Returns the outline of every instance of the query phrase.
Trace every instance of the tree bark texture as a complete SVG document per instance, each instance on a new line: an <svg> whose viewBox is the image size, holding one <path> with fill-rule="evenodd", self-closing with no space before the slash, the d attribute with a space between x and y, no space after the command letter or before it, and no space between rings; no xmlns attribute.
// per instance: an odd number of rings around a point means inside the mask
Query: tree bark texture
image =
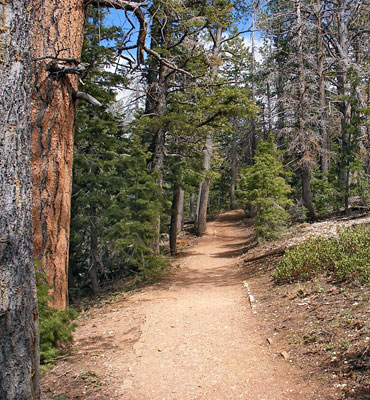
<svg viewBox="0 0 370 400"><path fill-rule="evenodd" d="M189 202L189 210L190 218L193 220L195 220L195 194L193 191L190 195Z"/></svg>
<svg viewBox="0 0 370 400"><path fill-rule="evenodd" d="M170 242L170 249L171 255L175 256L177 253L177 237L180 226L179 221L180 210L181 204L181 192L182 190L180 186L176 186L174 190L174 194L172 202L171 218L170 225L170 232L169 236Z"/></svg>
<svg viewBox="0 0 370 400"><path fill-rule="evenodd" d="M32 103L32 168L34 188L33 229L34 254L41 262L49 284L53 286L53 305L57 308L66 308L68 304L68 267L70 208L72 182L73 138L75 125L76 105L72 92L77 91L78 75L62 72L50 72L52 63L57 61L67 67L75 67L80 59L83 37L84 9L82 0L59 1L36 0L34 6L35 19L33 35L33 54L36 60L33 98Z"/></svg>
<svg viewBox="0 0 370 400"><path fill-rule="evenodd" d="M206 225L207 212L208 200L210 188L210 179L205 179L202 183L200 189L199 197L198 218L197 222L196 233L198 236L202 236L206 231L207 226Z"/></svg>
<svg viewBox="0 0 370 400"><path fill-rule="evenodd" d="M311 220L315 219L315 211L313 205L313 201L311 187L311 167L309 161L302 160L301 170L302 190L302 197L304 205L308 211L308 215Z"/></svg>
<svg viewBox="0 0 370 400"><path fill-rule="evenodd" d="M238 162L237 151L237 144L236 133L235 131L232 135L231 159L231 177L230 198L230 209L232 210L236 209L237 205L236 204L236 193L237 171L237 166Z"/></svg>
<svg viewBox="0 0 370 400"><path fill-rule="evenodd" d="M28 0L2 0L0 4L0 207L1 211L0 216L0 400L27 400L39 398L39 357L38 316L35 277L32 249L32 199L30 106L32 89L30 40L32 27L32 2Z"/></svg>
<svg viewBox="0 0 370 400"><path fill-rule="evenodd" d="M185 194L184 190L180 187L179 198L179 204L177 216L177 231L180 232L183 230L184 226L184 210Z"/></svg>
<svg viewBox="0 0 370 400"><path fill-rule="evenodd" d="M208 205L208 201L210 189L210 179L206 177L200 185L197 204L197 210L195 224L195 231L198 236L202 236L206 231L207 209ZM211 161L213 150L213 137L209 134L206 139L203 162L203 167L206 172L210 170Z"/></svg>

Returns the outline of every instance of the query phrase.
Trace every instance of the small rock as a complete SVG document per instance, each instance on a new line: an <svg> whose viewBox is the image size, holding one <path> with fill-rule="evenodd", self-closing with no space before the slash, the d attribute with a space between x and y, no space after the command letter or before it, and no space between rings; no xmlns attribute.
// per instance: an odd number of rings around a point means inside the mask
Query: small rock
<svg viewBox="0 0 370 400"><path fill-rule="evenodd" d="M267 341L269 345L272 345L272 339L270 338L266 338Z"/></svg>
<svg viewBox="0 0 370 400"><path fill-rule="evenodd" d="M285 351L283 351L280 353L283 358L287 361L289 358L289 353Z"/></svg>

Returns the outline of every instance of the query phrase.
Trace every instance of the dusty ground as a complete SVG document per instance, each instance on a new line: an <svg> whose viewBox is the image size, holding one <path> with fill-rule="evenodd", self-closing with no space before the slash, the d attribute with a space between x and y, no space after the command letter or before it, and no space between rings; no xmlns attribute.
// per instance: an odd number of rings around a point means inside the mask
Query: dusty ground
<svg viewBox="0 0 370 400"><path fill-rule="evenodd" d="M256 299L254 306L257 313L258 329L268 337L273 355L284 351L288 353L290 359L310 377L315 380L320 380L332 399L370 400L370 286L336 282L323 275L311 281L276 286L272 278L272 273L277 262L281 260L282 254L273 254L275 250L303 242L308 236L317 235L329 237L335 234L338 227L370 223L370 216L352 219L346 218L338 218L313 224L304 224L292 228L284 237L277 241L258 245L240 258L240 263L245 273L245 277Z"/></svg>
<svg viewBox="0 0 370 400"><path fill-rule="evenodd" d="M290 285L291 292L274 286L271 280L271 260L247 264L239 257L252 247L251 254L262 250L254 244L253 234L243 224L241 211L228 212L208 225L208 233L175 262L179 267L163 282L144 289L126 298L118 298L91 310L80 318L75 337L76 351L69 357L61 360L42 379L43 400L57 399L188 400L230 400L234 399L253 400L337 400L342 398L345 392L342 381L332 378L337 360L331 351L328 361L330 369L320 364L323 359L313 353L305 355L304 333L308 323L305 313L315 298L315 290L308 293ZM249 295L245 281L256 298L253 309L249 303ZM313 331L307 339L314 346L318 337ZM366 393L358 391L356 399L365 400ZM299 340L290 340L295 326ZM296 311L289 314L293 303Z"/></svg>

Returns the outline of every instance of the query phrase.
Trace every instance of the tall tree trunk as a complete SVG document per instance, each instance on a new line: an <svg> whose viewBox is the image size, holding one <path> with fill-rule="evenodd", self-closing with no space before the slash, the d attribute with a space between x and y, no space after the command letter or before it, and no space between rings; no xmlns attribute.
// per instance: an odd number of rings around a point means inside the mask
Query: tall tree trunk
<svg viewBox="0 0 370 400"><path fill-rule="evenodd" d="M277 141L279 146L285 146L285 135L283 131L284 130L286 117L285 104L283 99L284 89L283 69L285 63L280 54L277 60L278 67L276 83L277 105L277 112L278 110L277 119L277 124L276 126L278 131L277 134ZM279 32L277 35L277 47L281 46L280 43L282 34Z"/></svg>
<svg viewBox="0 0 370 400"><path fill-rule="evenodd" d="M338 0L337 16L338 26L338 39L340 51L340 60L338 63L338 87L339 95L344 99L340 106L340 110L342 114L341 127L341 159L339 165L339 177L343 194L343 204L346 212L348 211L349 203L349 183L350 173L349 169L350 157L350 144L351 138L350 134L351 118L351 104L350 100L351 94L351 84L348 79L347 69L350 63L349 60L349 44L348 31L345 18L345 10L346 0Z"/></svg>
<svg viewBox="0 0 370 400"><path fill-rule="evenodd" d="M149 57L149 68L147 76L148 94L146 98L145 114L156 116L161 116L165 114L167 106L168 84L168 67L162 62L153 57ZM154 133L147 131L150 136L145 139L150 143L150 149L152 156L150 162L150 168L158 173L157 182L162 192L162 174L164 162L165 146L165 140L166 132L165 127L161 126ZM158 21L154 17L151 28L151 49L154 50L157 46L164 45L164 42L167 38L170 23L169 22L163 30ZM156 227L157 235L153 245L155 253L160 254L160 236L161 218L158 214Z"/></svg>
<svg viewBox="0 0 370 400"><path fill-rule="evenodd" d="M324 49L323 36L321 0L317 0L316 3L317 37L317 72L319 83L319 128L321 144L321 173L326 174L329 172L330 160L330 141L329 132L327 127L328 123L328 117L326 101L324 66L324 56L325 58ZM327 180L326 175L324 179Z"/></svg>
<svg viewBox="0 0 370 400"><path fill-rule="evenodd" d="M210 187L210 179L205 179L202 183L200 187L199 199L198 204L199 204L198 209L198 217L196 229L196 233L198 236L202 236L206 231L207 225L206 227L207 212L208 202Z"/></svg>
<svg viewBox="0 0 370 400"><path fill-rule="evenodd" d="M179 217L181 205L181 192L182 190L180 186L176 186L174 189L174 194L172 202L171 218L170 225L170 233L169 237L170 241L170 249L171 255L175 256L177 253L177 237L180 226L179 223Z"/></svg>
<svg viewBox="0 0 370 400"><path fill-rule="evenodd" d="M39 399L39 358L38 315L32 247L32 193L31 168L31 142L30 109L32 81L31 75L32 67L30 41L32 34L32 1L22 0L0 1L0 76L0 249L0 398L4 400L27 399Z"/></svg>
<svg viewBox="0 0 370 400"><path fill-rule="evenodd" d="M272 122L273 120L272 115L271 96L270 84L267 80L266 85L267 102L267 106L268 124L268 135L270 136L272 133ZM267 136L263 139L267 140Z"/></svg>
<svg viewBox="0 0 370 400"><path fill-rule="evenodd" d="M157 182L162 192L162 173L164 164L165 144L165 140L166 134L165 127L160 127L154 134L150 150L152 154L151 165L152 169L158 172L158 177ZM161 62L159 70L159 76L156 97L156 103L154 109L154 113L158 116L164 115L166 110L168 89L167 84L167 76L168 68ZM157 255L160 253L159 240L160 234L161 218L158 214L157 221L157 237L154 244L154 249Z"/></svg>
<svg viewBox="0 0 370 400"><path fill-rule="evenodd" d="M184 226L184 208L185 194L184 190L180 187L179 199L179 203L178 218L177 222L178 232L180 232L183 230Z"/></svg>
<svg viewBox="0 0 370 400"><path fill-rule="evenodd" d="M189 208L190 218L193 220L195 220L195 194L193 191L190 196L189 203Z"/></svg>
<svg viewBox="0 0 370 400"><path fill-rule="evenodd" d="M252 17L252 50L251 54L252 58L251 63L251 70L252 100L255 104L256 94L256 87L255 78L256 74L255 61L255 11L253 8ZM256 125L255 120L253 117L251 120L251 127L250 158L253 163L254 154L257 147L257 142Z"/></svg>
<svg viewBox="0 0 370 400"><path fill-rule="evenodd" d="M305 115L307 106L305 93L306 91L306 85L303 52L303 38L301 10L301 0L296 0L297 30L297 41L298 63L298 75L299 83L298 81L299 90L298 113L297 112L298 120L298 135L300 148L301 164L302 190L302 195L303 203L307 210L310 219L315 219L315 213L312 200L311 181L311 164L310 155L308 147L308 143L306 121Z"/></svg>
<svg viewBox="0 0 370 400"><path fill-rule="evenodd" d="M236 188L237 170L237 149L236 142L235 133L234 131L232 139L231 160L231 178L230 199L230 209L232 210L236 209L236 199L235 192Z"/></svg>
<svg viewBox="0 0 370 400"><path fill-rule="evenodd" d="M34 89L32 104L32 150L33 196L34 200L33 215L33 232L34 254L41 262L49 284L53 286L53 305L57 308L66 308L68 304L68 265L70 210L72 183L73 135L75 126L76 104L73 98L73 92L77 90L78 78L77 74L63 73L58 65L75 68L80 58L83 38L84 10L82 0L58 1L37 0L34 6L35 19L33 35L33 56L38 59L35 72Z"/></svg>
<svg viewBox="0 0 370 400"><path fill-rule="evenodd" d="M206 178L200 185L199 190L197 204L197 209L195 219L195 231L197 235L201 236L205 233L206 229L206 224L208 203L210 184L210 179ZM212 152L213 154L213 138L211 135L207 135L206 140L204 153L203 160L203 167L205 171L210 171ZM213 45L212 54L216 57L218 55L221 49L221 44L223 28L219 26L216 31L214 46ZM217 71L217 65L212 70L212 76L216 75Z"/></svg>
<svg viewBox="0 0 370 400"><path fill-rule="evenodd" d="M197 205L197 209L195 225L195 231L198 236L202 236L206 231L207 210L210 186L210 178L205 178L201 184L199 190ZM212 136L208 135L206 139L203 162L203 169L208 172L210 169L212 153L213 153L213 140Z"/></svg>
<svg viewBox="0 0 370 400"><path fill-rule="evenodd" d="M302 196L303 202L308 211L308 215L311 220L315 219L315 211L313 206L311 186L311 170L310 161L303 160L302 162L301 169L302 191Z"/></svg>

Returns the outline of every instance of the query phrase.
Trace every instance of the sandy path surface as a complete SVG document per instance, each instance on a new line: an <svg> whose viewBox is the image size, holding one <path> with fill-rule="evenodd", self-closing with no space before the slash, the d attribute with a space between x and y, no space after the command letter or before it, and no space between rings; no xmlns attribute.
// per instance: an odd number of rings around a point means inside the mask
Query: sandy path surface
<svg viewBox="0 0 370 400"><path fill-rule="evenodd" d="M141 310L145 320L140 338L136 345L137 359L131 370L133 378L132 390L122 392L126 399L182 399L221 399L280 400L318 398L311 388L300 382L293 368L282 360L272 360L259 334L253 330L254 318L248 303L246 291L242 284L242 278L236 263L238 250L244 247L248 233L238 220L241 214L237 212L231 212L208 224L208 232L191 250L187 251L179 261L182 266L180 270L166 282L153 291L138 294L130 300L145 303Z"/></svg>
<svg viewBox="0 0 370 400"><path fill-rule="evenodd" d="M203 237L176 262L182 266L162 282L135 294L117 306L108 314L100 314L78 330L76 336L81 354L85 354L84 360L90 360L87 364L104 382L105 390L89 397L87 387L84 396L71 398L82 398L138 400L229 400L233 399L254 400L310 400L324 399L315 385L304 380L299 369L281 357L272 357L265 336L256 330L255 318L248 302L248 294L243 285L243 275L237 265L238 257L251 235L241 223L241 211L232 211L209 223L207 234ZM63 368L75 372L71 360ZM86 331L90 331L90 338L86 337Z"/></svg>

